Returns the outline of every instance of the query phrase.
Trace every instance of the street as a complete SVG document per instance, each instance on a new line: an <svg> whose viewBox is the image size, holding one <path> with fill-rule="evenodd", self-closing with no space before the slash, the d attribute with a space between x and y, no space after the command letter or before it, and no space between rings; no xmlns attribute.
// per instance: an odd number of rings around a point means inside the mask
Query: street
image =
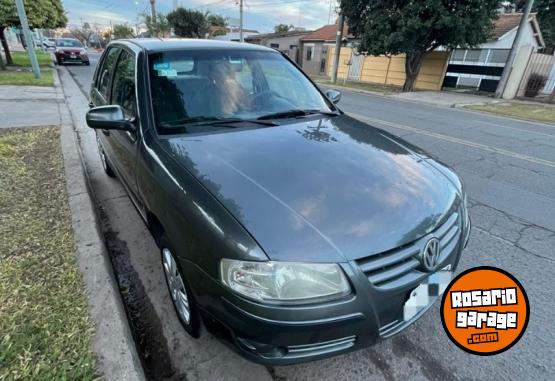
<svg viewBox="0 0 555 381"><path fill-rule="evenodd" d="M464 254L458 271L481 265L497 266L510 272L524 285L531 303L531 316L526 334L509 352L487 357L470 356L455 346L446 336L441 325L438 303L413 326L398 336L361 351L311 363L285 367L263 367L249 363L230 351L204 330L200 342L193 342L179 326L167 292L157 252L138 214L115 181L104 179L99 171L89 174L103 218L105 232L113 233L118 238L108 243L109 250L125 247L134 273L143 290L141 308L152 332L141 337L145 340L156 338L155 353L150 365L161 373L160 364L167 365L168 378L211 378L259 379L270 376L277 380L311 379L380 379L389 380L406 379L439 380L462 379L552 379L555 373L552 360L555 354L555 332L551 315L552 306L555 230L555 125L530 122L344 90L339 106L348 114L371 125L388 131L423 149L454 169L462 177L468 193L473 229L469 245ZM68 69L84 94L88 93L99 53L90 53L91 66L67 65Z"/></svg>

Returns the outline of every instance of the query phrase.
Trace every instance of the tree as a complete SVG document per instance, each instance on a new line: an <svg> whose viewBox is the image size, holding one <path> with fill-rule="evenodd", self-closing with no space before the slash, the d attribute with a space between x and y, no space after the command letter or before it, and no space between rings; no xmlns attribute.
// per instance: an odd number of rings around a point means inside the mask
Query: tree
<svg viewBox="0 0 555 381"><path fill-rule="evenodd" d="M532 12L537 12L537 19L540 26L540 29L546 45L546 51L553 53L555 49L555 0L535 0L532 8ZM519 0L514 4L517 11L522 11L526 4L526 0Z"/></svg>
<svg viewBox="0 0 555 381"><path fill-rule="evenodd" d="M40 29L54 29L66 26L67 21L62 4L61 0L24 0L24 3L29 24L31 29L39 28ZM20 23L14 0L0 0L0 40L6 56L6 60L8 64L14 64L11 56L4 32L6 28L14 26L19 27Z"/></svg>
<svg viewBox="0 0 555 381"><path fill-rule="evenodd" d="M207 20L209 27L209 32L211 36L225 35L227 31L227 20L223 16L215 14L208 13L206 14Z"/></svg>
<svg viewBox="0 0 555 381"><path fill-rule="evenodd" d="M409 1L369 0L341 0L341 9L348 21L349 31L360 40L359 51L373 55L396 55L404 53L406 57L405 66L406 79L402 91L412 91L426 53L430 52L441 46L448 48L463 47L473 47L488 40L499 3L499 0L431 0Z"/></svg>
<svg viewBox="0 0 555 381"><path fill-rule="evenodd" d="M294 27L293 25L279 24L275 26L274 27L274 32L277 33L285 33L289 31L294 29Z"/></svg>
<svg viewBox="0 0 555 381"><path fill-rule="evenodd" d="M174 30L175 34L182 37L199 38L204 38L209 31L209 24L207 18L207 14L199 11L187 9L179 7L175 11L171 12L167 15L168 22Z"/></svg>
<svg viewBox="0 0 555 381"><path fill-rule="evenodd" d="M160 36L165 37L169 35L171 30L171 27L168 21L166 16L160 13L158 13L156 17L156 21L154 21L151 15L147 13L143 13L143 19L144 23L150 36Z"/></svg>
<svg viewBox="0 0 555 381"><path fill-rule="evenodd" d="M81 28L72 28L71 30L71 34L76 38L82 42L85 46L88 46L90 42L92 37L96 34L95 30L91 29L90 24L86 22L85 22Z"/></svg>
<svg viewBox="0 0 555 381"><path fill-rule="evenodd" d="M132 27L126 24L117 24L113 26L112 36L110 36L114 39L118 39L133 38L134 36L134 31Z"/></svg>

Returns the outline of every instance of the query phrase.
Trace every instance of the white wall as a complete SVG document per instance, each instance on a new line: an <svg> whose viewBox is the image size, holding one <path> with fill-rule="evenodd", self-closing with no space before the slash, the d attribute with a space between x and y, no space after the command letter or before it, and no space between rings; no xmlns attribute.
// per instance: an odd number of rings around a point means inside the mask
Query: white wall
<svg viewBox="0 0 555 381"><path fill-rule="evenodd" d="M499 40L495 41L491 41L480 45L480 48L505 49L510 49L514 40L516 36L516 28L503 36ZM533 29L530 23L527 23L522 38L521 42L521 46L532 46L537 49L539 46L536 39L534 35Z"/></svg>

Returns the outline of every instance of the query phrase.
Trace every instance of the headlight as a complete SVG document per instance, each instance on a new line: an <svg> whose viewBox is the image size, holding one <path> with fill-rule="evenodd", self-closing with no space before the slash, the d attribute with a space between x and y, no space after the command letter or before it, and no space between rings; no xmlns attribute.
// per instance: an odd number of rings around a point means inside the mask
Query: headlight
<svg viewBox="0 0 555 381"><path fill-rule="evenodd" d="M80 55L86 55L87 53L88 52L84 49L81 49L80 51Z"/></svg>
<svg viewBox="0 0 555 381"><path fill-rule="evenodd" d="M341 268L336 264L322 264L287 262L250 262L227 259L221 259L221 279L226 286L238 293L248 298L263 302L281 304L292 304L307 303L332 299L346 295L350 293L350 286Z"/></svg>

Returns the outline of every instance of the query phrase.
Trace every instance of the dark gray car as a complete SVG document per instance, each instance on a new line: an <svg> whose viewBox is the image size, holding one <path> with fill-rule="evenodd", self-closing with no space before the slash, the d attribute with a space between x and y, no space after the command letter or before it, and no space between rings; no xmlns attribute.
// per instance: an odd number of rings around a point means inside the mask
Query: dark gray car
<svg viewBox="0 0 555 381"><path fill-rule="evenodd" d="M418 149L384 131L345 116L336 106L341 94L337 91L321 92L297 66L277 51L254 45L198 40L144 40L116 41L105 50L95 74L87 123L97 131L100 154L106 172L119 178L161 249L161 262L179 319L191 336L199 336L200 321L248 359L267 364L288 364L330 356L364 347L398 333L419 318L440 295L456 267L471 230L462 183L453 172Z"/></svg>

